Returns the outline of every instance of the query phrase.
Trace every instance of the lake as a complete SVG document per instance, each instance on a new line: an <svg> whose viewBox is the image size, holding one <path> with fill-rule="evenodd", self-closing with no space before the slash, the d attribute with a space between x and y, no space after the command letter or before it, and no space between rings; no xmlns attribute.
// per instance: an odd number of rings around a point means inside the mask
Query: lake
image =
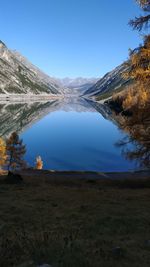
<svg viewBox="0 0 150 267"><path fill-rule="evenodd" d="M104 105L100 105L98 110L95 108L93 103L84 99L71 98L67 98L62 100L56 100L44 102L13 103L7 102L1 102L0 107L0 135L7 138L14 130L18 132L26 145L27 151L25 158L30 166L34 166L36 156L40 155L44 163L44 169L63 170L110 171L122 171L133 170L137 167L135 161L130 161L126 159L122 152L122 148L115 145L120 140L125 137L125 133L120 130L117 125L112 119L110 110Z"/></svg>

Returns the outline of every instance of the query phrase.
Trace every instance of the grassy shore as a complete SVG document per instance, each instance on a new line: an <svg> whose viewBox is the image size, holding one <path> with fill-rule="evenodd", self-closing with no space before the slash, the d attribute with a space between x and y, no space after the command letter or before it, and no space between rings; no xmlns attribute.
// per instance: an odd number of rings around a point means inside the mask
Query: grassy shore
<svg viewBox="0 0 150 267"><path fill-rule="evenodd" d="M135 175L131 174L127 177L120 179L119 174L107 174L78 173L72 172L68 173L39 171L22 172L23 179L23 183L11 184L5 181L5 175L0 175L0 267L7 267L14 266L25 267L38 266L38 264L47 263L57 267L127 267L131 266L138 267L146 267L150 266L150 177L148 173L137 174L138 180ZM113 179L115 175L117 179Z"/></svg>

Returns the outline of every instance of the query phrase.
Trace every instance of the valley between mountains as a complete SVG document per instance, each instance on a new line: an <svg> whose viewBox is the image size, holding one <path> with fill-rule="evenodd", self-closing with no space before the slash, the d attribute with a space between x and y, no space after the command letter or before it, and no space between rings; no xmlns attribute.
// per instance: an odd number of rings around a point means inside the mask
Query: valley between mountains
<svg viewBox="0 0 150 267"><path fill-rule="evenodd" d="M123 79L122 74L127 68L125 62L121 65L101 78L84 78L80 77L72 79L70 78L66 78L62 79L51 77L32 64L32 63L18 52L14 50L9 49L4 43L5 42L0 41L0 100L5 99L9 99L22 98L22 97L34 99L35 97L38 98L46 97L50 98L61 97L65 95L70 95L82 96L98 100L109 97L113 94L114 91L120 91L124 89L130 83L129 79Z"/></svg>

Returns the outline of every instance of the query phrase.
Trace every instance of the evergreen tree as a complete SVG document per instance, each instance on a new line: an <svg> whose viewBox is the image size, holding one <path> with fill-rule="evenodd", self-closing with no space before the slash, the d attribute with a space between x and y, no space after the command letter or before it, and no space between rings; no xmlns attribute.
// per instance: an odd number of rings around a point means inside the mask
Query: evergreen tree
<svg viewBox="0 0 150 267"><path fill-rule="evenodd" d="M26 165L25 160L24 162L23 158L26 152L26 148L21 139L20 141L18 134L15 132L13 132L10 137L6 140L7 160L8 170L13 169L19 169L25 167Z"/></svg>

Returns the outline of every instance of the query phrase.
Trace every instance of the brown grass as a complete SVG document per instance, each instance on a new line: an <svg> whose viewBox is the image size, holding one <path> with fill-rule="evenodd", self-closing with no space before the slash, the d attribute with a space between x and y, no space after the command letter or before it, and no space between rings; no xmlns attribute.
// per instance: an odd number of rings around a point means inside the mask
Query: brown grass
<svg viewBox="0 0 150 267"><path fill-rule="evenodd" d="M49 175L49 179L40 173L35 177L24 174L24 183L11 185L5 183L1 176L0 191L0 267L21 266L28 267L37 265L44 262L48 263L55 267L59 266L72 267L97 267L102 266L107 267L122 267L131 266L138 267L145 266L150 266L150 185L149 178L142 179L114 180L94 180L90 177L86 180L77 178L72 174L72 179L68 179L67 175L63 174L63 180L60 174L58 179L54 178Z"/></svg>

